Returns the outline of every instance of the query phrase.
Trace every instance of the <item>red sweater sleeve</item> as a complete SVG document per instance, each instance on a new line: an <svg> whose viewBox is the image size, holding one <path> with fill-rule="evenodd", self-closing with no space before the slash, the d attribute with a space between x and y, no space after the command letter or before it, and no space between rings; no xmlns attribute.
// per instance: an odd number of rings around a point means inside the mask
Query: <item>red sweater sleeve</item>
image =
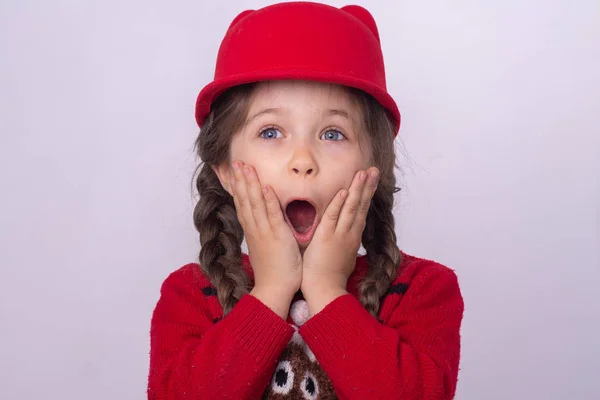
<svg viewBox="0 0 600 400"><path fill-rule="evenodd" d="M445 400L454 398L457 380L460 352L460 328L464 307L456 276L452 270L438 264L431 264L415 275L409 285L395 280L396 288L409 287L403 297L396 293L391 294L385 299L380 316L384 319L383 324L368 313L355 297L348 295L339 297L306 322L299 331L330 379L340 400L360 399Z"/></svg>
<svg viewBox="0 0 600 400"><path fill-rule="evenodd" d="M200 273L193 264L171 274L162 285L161 295L153 314L151 325L151 340L148 400L241 399L256 399L261 397L273 375L278 357L289 341L294 331L292 327L253 296L245 295L225 318L215 323L215 315L222 312L215 295L209 287L204 293L198 282Z"/></svg>

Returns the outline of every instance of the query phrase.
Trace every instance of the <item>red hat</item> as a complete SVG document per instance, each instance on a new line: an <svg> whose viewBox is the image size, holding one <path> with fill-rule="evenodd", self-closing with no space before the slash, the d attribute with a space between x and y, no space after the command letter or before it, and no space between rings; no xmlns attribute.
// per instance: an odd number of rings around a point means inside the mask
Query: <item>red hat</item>
<svg viewBox="0 0 600 400"><path fill-rule="evenodd" d="M218 53L214 80L202 89L196 102L196 118L198 125L202 125L210 110L211 103L224 91L239 84L271 80L288 79L308 80L340 84L362 90L375 98L390 113L397 131L400 126L400 115L397 105L386 89L385 69L378 31L374 18L365 8L354 5L337 8L327 5L309 2L289 2L276 4L256 10L245 10L234 19L225 35Z"/></svg>

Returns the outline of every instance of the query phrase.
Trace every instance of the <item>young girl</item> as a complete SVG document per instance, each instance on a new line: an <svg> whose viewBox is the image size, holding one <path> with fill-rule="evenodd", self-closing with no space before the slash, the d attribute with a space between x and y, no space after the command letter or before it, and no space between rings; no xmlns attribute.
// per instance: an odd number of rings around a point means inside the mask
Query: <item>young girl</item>
<svg viewBox="0 0 600 400"><path fill-rule="evenodd" d="M148 399L155 400L208 399L450 399L454 397L458 373L463 302L454 272L439 264L404 254L397 248L392 209L395 188L394 165L394 142L401 120L396 104L386 90L384 66L377 27L371 14L360 6L337 8L315 3L299 2L278 4L238 15L229 28L219 50L214 81L201 90L196 107L196 118L201 130L196 145L203 164L196 182L200 197L193 217L201 239L200 263L186 265L166 278L152 320ZM244 237L248 246L248 256L240 251ZM356 256L362 242L367 255Z"/></svg>

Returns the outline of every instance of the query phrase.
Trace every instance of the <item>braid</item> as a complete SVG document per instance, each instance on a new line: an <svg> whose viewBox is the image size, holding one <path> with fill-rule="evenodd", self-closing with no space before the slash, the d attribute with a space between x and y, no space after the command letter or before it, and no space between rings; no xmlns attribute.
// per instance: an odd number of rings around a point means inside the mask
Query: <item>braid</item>
<svg viewBox="0 0 600 400"><path fill-rule="evenodd" d="M395 136L395 128L387 112L374 98L363 92L355 91L363 111L365 128L371 137L372 155L372 163L380 169L380 180L367 215L365 228L362 237L362 244L366 251L369 269L359 286L359 300L371 315L377 317L379 312L382 297L386 294L401 262L401 253L397 245L393 213L394 195L399 189L396 188L396 179L394 174L395 160L394 144Z"/></svg>
<svg viewBox="0 0 600 400"><path fill-rule="evenodd" d="M394 190L392 186L392 190L386 190L378 189L373 197L371 207L367 215L366 226L362 236L362 242L367 254L369 269L367 274L359 286L359 293L360 301L371 315L377 317L379 311L381 299L386 293L401 261L401 254L396 243L396 235L394 229L394 217L392 211Z"/></svg>
<svg viewBox="0 0 600 400"><path fill-rule="evenodd" d="M204 164L197 179L197 188L201 197L194 210L194 223L199 233L201 246L199 259L202 270L216 288L219 301L223 307L224 315L228 314L233 307L248 290L249 282L247 274L240 268L241 262L241 246L243 239L243 231L238 221L232 198L222 187L215 173L209 165Z"/></svg>
<svg viewBox="0 0 600 400"><path fill-rule="evenodd" d="M241 245L243 241L243 230L238 220L232 196L224 188L212 167L221 165L228 160L230 141L233 134L243 123L252 86L244 84L226 92L211 106L212 110L203 125L196 142L198 155L202 161L196 183L199 199L194 210L194 224L199 233L201 249L199 256L200 268L216 289L218 299L223 309L223 316L227 315L244 294L248 293L250 284L249 277L241 266L242 258Z"/></svg>

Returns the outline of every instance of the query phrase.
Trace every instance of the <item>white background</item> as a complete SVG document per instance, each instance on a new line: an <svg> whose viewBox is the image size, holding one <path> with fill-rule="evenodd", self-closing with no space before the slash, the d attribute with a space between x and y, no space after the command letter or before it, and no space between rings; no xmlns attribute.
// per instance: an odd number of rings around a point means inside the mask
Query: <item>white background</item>
<svg viewBox="0 0 600 400"><path fill-rule="evenodd" d="M197 257L198 238L192 224L193 199L189 185L195 161L192 147L197 131L193 116L195 95L210 80L219 43L231 19L242 9L267 5L266 1L143 0L79 1L0 1L0 397L4 399L145 399L149 341L149 320L163 280L172 271ZM402 198L396 212L401 247L410 253L440 261L457 270L466 303L461 371L457 399L600 399L600 259L599 255L600 87L600 3L596 0L419 0L398 2L357 1L371 10L379 24L387 67L389 89L402 109Z"/></svg>

